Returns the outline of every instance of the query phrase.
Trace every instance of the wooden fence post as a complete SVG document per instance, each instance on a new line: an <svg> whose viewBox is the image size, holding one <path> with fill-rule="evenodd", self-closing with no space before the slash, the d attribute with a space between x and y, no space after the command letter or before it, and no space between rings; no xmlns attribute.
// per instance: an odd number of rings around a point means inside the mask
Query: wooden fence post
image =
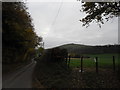
<svg viewBox="0 0 120 90"><path fill-rule="evenodd" d="M96 62L96 73L98 73L98 57L95 58Z"/></svg>
<svg viewBox="0 0 120 90"><path fill-rule="evenodd" d="M67 55L65 59L66 64L67 66Z"/></svg>
<svg viewBox="0 0 120 90"><path fill-rule="evenodd" d="M69 55L68 67L69 68L70 61L70 57Z"/></svg>
<svg viewBox="0 0 120 90"><path fill-rule="evenodd" d="M83 55L81 58L81 74L83 71Z"/></svg>
<svg viewBox="0 0 120 90"><path fill-rule="evenodd" d="M113 70L115 73L115 56L113 56Z"/></svg>

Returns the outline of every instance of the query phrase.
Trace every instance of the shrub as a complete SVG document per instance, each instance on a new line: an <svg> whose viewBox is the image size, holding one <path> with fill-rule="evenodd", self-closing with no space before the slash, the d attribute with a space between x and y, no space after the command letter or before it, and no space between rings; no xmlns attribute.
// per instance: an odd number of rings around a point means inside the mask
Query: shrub
<svg viewBox="0 0 120 90"><path fill-rule="evenodd" d="M47 57L45 59L46 61L55 62L62 62L66 59L64 58L67 58L68 53L66 49L54 48L50 49L47 49L44 54L44 57Z"/></svg>

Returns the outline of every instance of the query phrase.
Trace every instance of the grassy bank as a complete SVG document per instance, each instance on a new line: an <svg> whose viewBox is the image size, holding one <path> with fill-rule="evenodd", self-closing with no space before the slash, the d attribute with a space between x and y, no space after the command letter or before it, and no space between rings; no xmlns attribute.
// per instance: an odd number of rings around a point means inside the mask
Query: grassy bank
<svg viewBox="0 0 120 90"><path fill-rule="evenodd" d="M54 87L55 88L59 88L64 87L62 88L67 88L71 86L70 77L71 79L70 73L70 69L67 68L65 63L47 63L42 60L39 60L35 69L34 76L34 83L33 83L35 88L39 88L41 86L46 88L50 88Z"/></svg>
<svg viewBox="0 0 120 90"><path fill-rule="evenodd" d="M80 68L74 68L72 71L71 76L72 74L72 87L77 88L120 88L120 81L119 81L116 73L113 73L111 69L104 69L102 68L98 70L101 71L97 74L94 69L95 68L85 68L85 72L81 73L79 72Z"/></svg>
<svg viewBox="0 0 120 90"><path fill-rule="evenodd" d="M118 79L117 73L114 73L112 69L112 55L108 54L102 54L98 55L99 54L95 55L88 55L91 57L87 59L84 59L84 71L83 73L79 72L80 68L80 59L73 58L71 59L70 68L68 68L66 67L66 63L55 63L45 62L44 59L46 57L42 56L42 57L38 59L37 65L34 72L34 76L33 87L36 88L120 88L120 81ZM93 59L95 56L99 57L99 67L103 67L101 68L99 68L99 72L98 75L95 71L95 63ZM116 59L118 55L116 53L115 55ZM116 63L117 64L118 64L117 60Z"/></svg>

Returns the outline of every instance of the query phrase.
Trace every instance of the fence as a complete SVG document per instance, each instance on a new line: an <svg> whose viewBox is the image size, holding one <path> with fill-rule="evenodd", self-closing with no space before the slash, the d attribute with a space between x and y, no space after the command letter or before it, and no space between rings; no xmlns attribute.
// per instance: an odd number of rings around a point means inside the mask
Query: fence
<svg viewBox="0 0 120 90"><path fill-rule="evenodd" d="M100 58L99 57L96 57L92 58L91 61L93 59L94 61L96 72L97 74L99 71L99 67L100 69L99 64L100 59L99 61ZM111 62L113 71L114 73L116 70L116 62L117 58L116 60L115 56L111 56L112 64ZM79 58L76 58L80 60L79 64L81 69L81 74L84 70L84 63L83 65L84 60L84 56L83 56ZM70 68L70 65L72 57L68 56L68 58L66 58L66 60L68 68ZM109 63L109 62L108 61L108 63Z"/></svg>

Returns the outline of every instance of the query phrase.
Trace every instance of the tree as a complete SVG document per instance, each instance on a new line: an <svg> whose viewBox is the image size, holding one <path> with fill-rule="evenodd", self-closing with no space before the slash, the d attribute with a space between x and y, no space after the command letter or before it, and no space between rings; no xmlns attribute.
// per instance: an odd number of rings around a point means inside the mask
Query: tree
<svg viewBox="0 0 120 90"><path fill-rule="evenodd" d="M43 39L40 37L38 37L34 31L34 25L32 24L32 20L29 13L27 11L27 6L26 8L25 3L21 2L3 2L2 5L2 28L3 26L2 34L2 38L3 54L3 62L17 62L26 61L31 59L35 51L35 47L39 45L39 42Z"/></svg>
<svg viewBox="0 0 120 90"><path fill-rule="evenodd" d="M80 20L83 24L83 26L84 26L88 27L91 22L96 22L101 28L101 24L104 24L105 19L107 21L112 18L114 17L118 17L120 14L120 2L84 2L82 5L82 10L81 11L86 13L86 16Z"/></svg>

